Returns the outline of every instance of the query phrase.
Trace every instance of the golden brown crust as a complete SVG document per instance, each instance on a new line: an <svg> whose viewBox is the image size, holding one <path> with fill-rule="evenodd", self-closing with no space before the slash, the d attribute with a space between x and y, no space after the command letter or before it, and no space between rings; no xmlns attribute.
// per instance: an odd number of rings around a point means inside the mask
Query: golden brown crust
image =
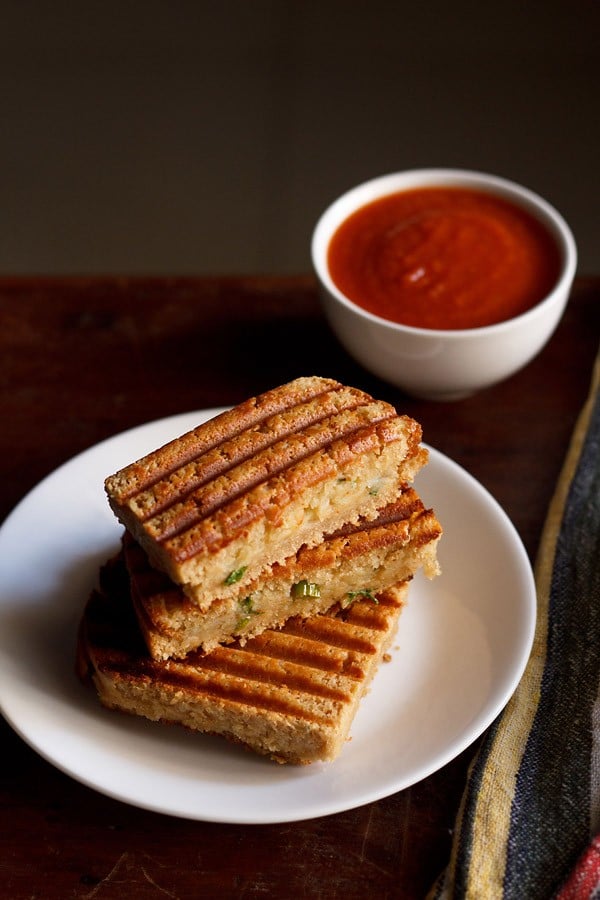
<svg viewBox="0 0 600 900"><path fill-rule="evenodd" d="M392 500L403 482L410 480L425 460L419 424L407 416L399 416L389 404L376 401L363 392L326 379L300 379L253 400L183 436L105 480L111 508L147 552L154 566L166 572L203 610L215 599L236 594L228 580L231 573L242 569L246 574L238 590L270 565L293 554L301 544L317 545L325 532L361 516L374 517L377 507Z"/></svg>
<svg viewBox="0 0 600 900"><path fill-rule="evenodd" d="M187 520L197 518L224 502L228 496L245 489L290 464L297 454L317 450L327 438L327 430L318 426L335 416L338 429L344 414L368 404L371 398L363 392L339 385L302 404L288 408L218 444L205 452L199 453L190 461L167 473L148 487L128 494L128 505L140 521L155 520L156 538L168 537L169 531L180 530ZM388 405L379 404L379 415L392 412ZM165 523L161 532L158 525L161 521ZM367 416L363 411L360 420ZM181 439L186 444L187 435Z"/></svg>
<svg viewBox="0 0 600 900"><path fill-rule="evenodd" d="M376 452L386 444L401 440L406 434L404 419L395 418L393 423L375 421L357 429L356 422L365 416L381 414L385 409L371 405L360 410L361 416L355 415L348 416L346 421L351 430L341 438L332 441L332 433L339 433L339 423L331 423L331 427L320 426L318 440L315 435L300 435L296 446L283 448L278 445L267 451L269 459L255 458L250 464L259 482L248 489L238 483L219 494L220 484L203 509L201 497L194 496L182 516L179 508L175 513L176 524L165 524L163 520L153 529L146 524L147 531L179 562L186 560L204 550L215 552L232 541L256 519L265 517L276 523L283 509L295 498L311 487L335 477L343 477L343 469L358 456Z"/></svg>
<svg viewBox="0 0 600 900"><path fill-rule="evenodd" d="M247 429L256 428L265 420L293 406L312 400L330 390L334 391L342 386L336 381L315 376L308 376L275 388L248 400L225 412L127 466L106 480L107 493L118 503L122 503L136 494L149 488L159 480L166 477L177 469L222 443L236 437Z"/></svg>
<svg viewBox="0 0 600 900"><path fill-rule="evenodd" d="M346 604L363 590L369 593L385 589L395 582L409 578L422 568L429 578L437 574L436 546L442 529L432 510L426 510L413 488L406 488L395 501L381 510L375 520L363 519L353 525L346 525L315 548L302 547L293 557L271 567L257 579L247 585L242 596L215 600L203 611L196 605L167 576L151 567L145 553L128 533L123 536L124 556L131 581L134 606L150 653L158 659L173 656L181 657L197 646L209 650L219 643L231 641L235 636L245 639L273 626L280 626L289 615L310 615L325 611L335 604ZM315 591L304 596L295 589L295 585L315 585Z"/></svg>
<svg viewBox="0 0 600 900"><path fill-rule="evenodd" d="M380 594L378 605L358 603L340 616L315 617L302 623L292 619L281 632L267 632L242 647L232 645L209 654L192 654L184 660L157 662L145 654L126 595L126 585L118 568L103 577L104 589L91 594L78 634L78 673L85 681L93 683L104 706L160 721L178 723L192 729L226 737L274 759L299 764L332 759L341 751L359 702L392 638L406 594L406 584ZM362 614L358 607L371 606Z"/></svg>

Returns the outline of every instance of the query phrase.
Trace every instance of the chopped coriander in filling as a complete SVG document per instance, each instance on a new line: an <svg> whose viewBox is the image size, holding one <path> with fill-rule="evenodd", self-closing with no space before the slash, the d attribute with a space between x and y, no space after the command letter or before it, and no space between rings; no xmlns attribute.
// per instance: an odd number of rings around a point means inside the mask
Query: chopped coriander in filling
<svg viewBox="0 0 600 900"><path fill-rule="evenodd" d="M365 588L355 591L351 591L347 593L348 600L348 604L352 603L357 600L362 599L369 600L373 602L374 604L378 604L378 600L371 588Z"/></svg>
<svg viewBox="0 0 600 900"><path fill-rule="evenodd" d="M243 566L230 572L223 582L227 585L231 585L237 583L243 576L248 566Z"/></svg>
<svg viewBox="0 0 600 900"><path fill-rule="evenodd" d="M254 607L254 601L252 595L250 595L239 601L239 604L241 615L236 624L236 631L240 631L247 627L253 615L258 615L260 611Z"/></svg>

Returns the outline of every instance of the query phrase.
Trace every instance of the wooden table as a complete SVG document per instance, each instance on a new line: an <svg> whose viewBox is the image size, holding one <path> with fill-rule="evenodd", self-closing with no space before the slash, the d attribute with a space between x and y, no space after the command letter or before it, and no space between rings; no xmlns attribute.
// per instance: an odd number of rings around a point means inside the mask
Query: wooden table
<svg viewBox="0 0 600 900"><path fill-rule="evenodd" d="M513 520L532 559L574 422L586 394L599 336L600 279L579 279L557 333L531 365L499 386L457 403L430 403L411 399L366 373L336 343L321 314L312 277L282 278L154 278L0 279L0 408L1 520L40 479L76 453L130 426L183 411L230 404L301 374L323 374L364 388L417 418L423 424L425 440L464 466L491 491ZM13 898L104 898L289 897L309 898L422 897L447 860L454 820L473 747L425 781L381 801L337 815L294 824L242 826L193 822L136 809L82 786L41 759L2 721L0 896Z"/></svg>

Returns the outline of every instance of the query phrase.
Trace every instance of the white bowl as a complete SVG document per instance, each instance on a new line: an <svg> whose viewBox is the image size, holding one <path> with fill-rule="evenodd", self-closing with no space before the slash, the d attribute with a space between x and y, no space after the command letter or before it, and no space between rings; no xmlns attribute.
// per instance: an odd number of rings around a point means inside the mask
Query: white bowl
<svg viewBox="0 0 600 900"><path fill-rule="evenodd" d="M358 362L374 374L415 396L436 400L455 399L465 396L505 379L527 364L542 348L555 330L565 308L576 270L577 250L571 230L561 215L546 201L528 189L498 176L460 169L420 169L386 175L361 184L338 198L321 216L313 233L311 250L313 265L319 281L321 298L328 321L341 343ZM523 208L542 222L555 240L560 252L561 266L558 279L552 291L535 306L517 317L492 325L461 330L436 330L402 325L374 315L349 300L335 285L329 273L327 257L330 240L340 224L359 208L383 196L404 190L432 186L464 187L495 194Z"/></svg>

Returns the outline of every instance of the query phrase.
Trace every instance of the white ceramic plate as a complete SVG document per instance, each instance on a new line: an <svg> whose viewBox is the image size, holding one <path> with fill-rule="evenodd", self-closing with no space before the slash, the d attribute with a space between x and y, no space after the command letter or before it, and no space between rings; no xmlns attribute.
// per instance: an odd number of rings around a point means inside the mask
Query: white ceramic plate
<svg viewBox="0 0 600 900"><path fill-rule="evenodd" d="M101 563L118 548L121 528L108 507L103 490L104 477L219 411L205 410L150 423L110 439L82 453L51 474L26 496L0 529L0 704L7 721L37 753L77 780L105 794L140 807L185 818L234 823L286 822L316 817L357 807L408 787L446 764L479 736L506 704L521 676L531 648L535 615L535 593L531 568L517 532L494 499L465 471L434 449L416 485L425 502L434 507L445 529L439 552L443 573L436 581L414 580L390 662L382 665L354 720L351 739L336 762L302 767L280 766L216 738L192 734L176 727L164 727L101 709L93 692L83 687L73 674L77 622Z"/></svg>

